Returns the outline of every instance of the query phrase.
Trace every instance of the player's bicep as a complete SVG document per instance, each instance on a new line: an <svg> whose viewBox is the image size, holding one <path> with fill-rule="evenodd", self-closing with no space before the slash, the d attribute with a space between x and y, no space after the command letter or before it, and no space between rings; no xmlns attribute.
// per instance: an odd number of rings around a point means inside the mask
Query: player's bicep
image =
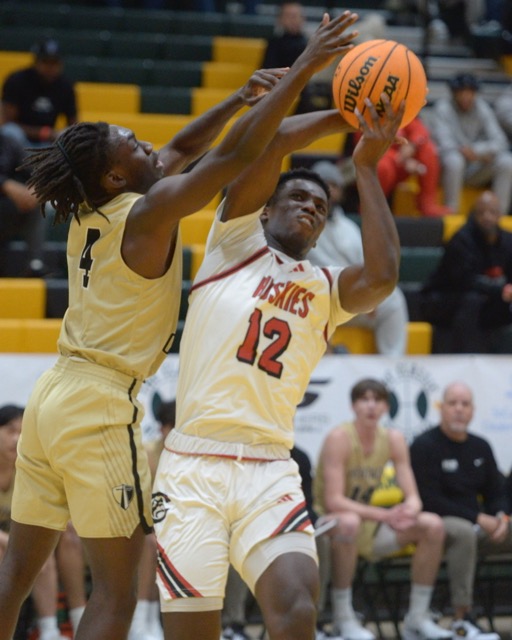
<svg viewBox="0 0 512 640"><path fill-rule="evenodd" d="M365 313L373 310L380 300L376 293L369 285L365 276L364 265L351 265L342 270L338 278L338 291L340 303L343 309L354 314L361 313Z"/></svg>

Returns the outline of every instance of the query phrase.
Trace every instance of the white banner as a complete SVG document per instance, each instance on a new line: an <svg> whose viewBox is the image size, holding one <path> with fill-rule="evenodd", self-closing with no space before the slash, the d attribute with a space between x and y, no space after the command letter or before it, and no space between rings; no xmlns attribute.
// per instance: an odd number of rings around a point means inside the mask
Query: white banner
<svg viewBox="0 0 512 640"><path fill-rule="evenodd" d="M353 384L362 378L371 377L385 381L392 394L392 408L385 422L403 431L409 441L418 433L438 423L438 408L443 388L454 380L464 380L474 390L476 410L471 430L485 437L491 444L501 470L508 475L512 465L512 359L507 356L433 356L394 358L379 356L359 356L333 355L324 357L314 372L305 397L297 411L295 426L297 445L308 452L314 467L324 437L331 428L352 417L349 394ZM55 357L46 355L0 354L0 404L25 404L37 377L55 362ZM146 409L143 427L146 439L154 439L157 428L154 412L160 401L174 399L178 370L178 356L170 355L163 364L158 373L146 382L139 396Z"/></svg>

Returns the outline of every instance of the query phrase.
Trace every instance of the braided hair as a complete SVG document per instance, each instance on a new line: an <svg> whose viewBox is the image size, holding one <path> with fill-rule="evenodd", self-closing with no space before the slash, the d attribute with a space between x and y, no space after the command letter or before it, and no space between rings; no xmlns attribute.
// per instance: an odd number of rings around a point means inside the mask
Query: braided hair
<svg viewBox="0 0 512 640"><path fill-rule="evenodd" d="M31 174L26 185L33 188L41 207L41 211L44 217L46 204L50 203L55 210L54 224L66 222L72 214L78 222L80 205L84 202L90 209L101 213L95 203L105 197L105 192L101 186L100 179L110 165L109 125L105 122L82 122L69 126L51 146L41 149L31 149L28 157L20 168L29 170Z"/></svg>

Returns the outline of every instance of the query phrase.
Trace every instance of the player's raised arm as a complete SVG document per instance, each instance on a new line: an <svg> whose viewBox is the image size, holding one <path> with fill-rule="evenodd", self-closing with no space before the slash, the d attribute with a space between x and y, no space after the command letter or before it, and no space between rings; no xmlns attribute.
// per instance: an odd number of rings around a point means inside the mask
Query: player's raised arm
<svg viewBox="0 0 512 640"><path fill-rule="evenodd" d="M274 138L260 157L249 167L238 176L228 188L222 219L225 220L249 214L264 206L274 192L279 178L283 158L294 151L305 147L317 139L332 134L351 129L337 110L333 109L292 116L284 119Z"/></svg>
<svg viewBox="0 0 512 640"><path fill-rule="evenodd" d="M285 75L267 95L236 122L219 145L213 149L201 159L191 172L180 176L165 178L157 183L139 205L136 214L147 220L144 224L163 226L175 224L176 220L203 207L225 186L260 155L274 136L279 125L312 75L325 66L333 59L350 49L352 40L356 33L344 33L357 19L357 15L348 11L331 20L326 13L321 24L309 41L305 50Z"/></svg>
<svg viewBox="0 0 512 640"><path fill-rule="evenodd" d="M254 106L273 88L281 77L287 72L289 68L280 68L278 69L261 69L254 72L245 85L192 121L177 134L159 151L159 158L163 165L165 175L173 175L179 173L209 150L215 140L229 120L244 106Z"/></svg>
<svg viewBox="0 0 512 640"><path fill-rule="evenodd" d="M356 171L356 180L360 201L364 263L360 265L347 267L341 274L338 283L341 304L345 310L356 313L369 311L389 295L397 283L400 257L399 239L394 220L377 175L377 164L379 160L395 139L405 108L403 103L395 113L392 109L387 96L382 94L381 99L385 107L385 114L380 119L372 103L368 101L367 106L372 115L372 127L368 124L358 111L358 117L363 134L354 150L353 159Z"/></svg>

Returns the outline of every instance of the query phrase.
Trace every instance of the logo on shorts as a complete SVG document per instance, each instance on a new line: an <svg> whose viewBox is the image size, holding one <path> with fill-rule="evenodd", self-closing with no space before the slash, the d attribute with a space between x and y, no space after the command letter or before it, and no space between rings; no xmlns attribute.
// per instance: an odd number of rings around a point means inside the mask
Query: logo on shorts
<svg viewBox="0 0 512 640"><path fill-rule="evenodd" d="M152 515L154 523L158 523L164 520L166 514L169 508L170 501L169 497L165 494L161 492L156 493L152 494Z"/></svg>
<svg viewBox="0 0 512 640"><path fill-rule="evenodd" d="M125 510L127 510L134 496L134 487L130 485L122 484L113 488L112 491L115 499L120 506Z"/></svg>

